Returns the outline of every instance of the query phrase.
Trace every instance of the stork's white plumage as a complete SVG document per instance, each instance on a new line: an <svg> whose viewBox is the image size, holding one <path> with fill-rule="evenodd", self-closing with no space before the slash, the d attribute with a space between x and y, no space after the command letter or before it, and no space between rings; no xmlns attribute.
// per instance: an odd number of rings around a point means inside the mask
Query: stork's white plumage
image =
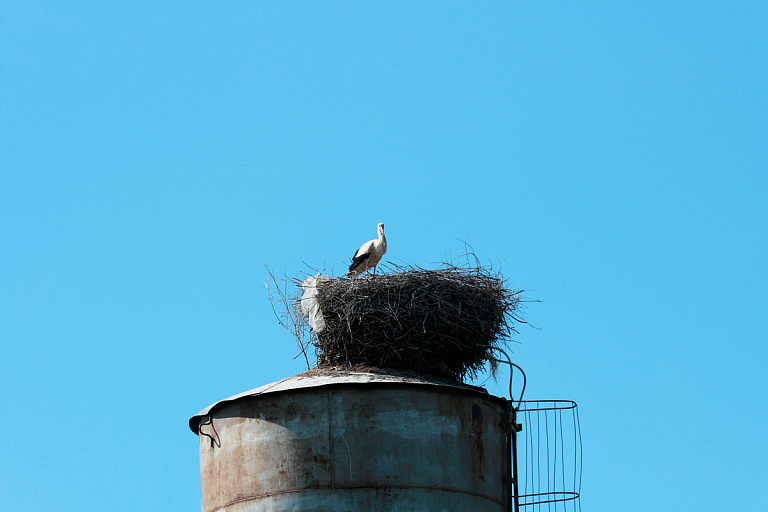
<svg viewBox="0 0 768 512"><path fill-rule="evenodd" d="M301 300L301 310L303 315L308 318L310 327L317 333L325 329L326 325L323 314L317 299L318 291L318 285L325 283L332 279L328 276L322 275L318 272L317 276L310 276L302 282L303 294Z"/></svg>
<svg viewBox="0 0 768 512"><path fill-rule="evenodd" d="M387 250L387 242L384 233L384 223L378 223L378 239L374 239L362 245L356 252L352 259L352 263L349 268L349 275L356 276L371 269L375 272L375 268Z"/></svg>

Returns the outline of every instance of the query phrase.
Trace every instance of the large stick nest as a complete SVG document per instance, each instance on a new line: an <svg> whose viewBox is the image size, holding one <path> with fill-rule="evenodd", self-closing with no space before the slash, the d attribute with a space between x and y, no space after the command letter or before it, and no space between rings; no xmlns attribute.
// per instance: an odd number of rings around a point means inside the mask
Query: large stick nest
<svg viewBox="0 0 768 512"><path fill-rule="evenodd" d="M495 348L502 348L516 331L514 323L523 321L517 314L521 291L508 289L500 275L485 267L461 267L447 264L436 271L413 267L389 267L393 272L372 276L335 278L317 285L317 300L327 327L318 333L310 330L310 338L316 349L317 367L362 366L386 368L459 381L475 377L488 361L495 361Z"/></svg>

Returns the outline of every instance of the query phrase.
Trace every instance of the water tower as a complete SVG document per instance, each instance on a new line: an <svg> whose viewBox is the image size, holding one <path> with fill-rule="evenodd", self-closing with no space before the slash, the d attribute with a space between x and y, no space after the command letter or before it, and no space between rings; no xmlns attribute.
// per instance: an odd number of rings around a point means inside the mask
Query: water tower
<svg viewBox="0 0 768 512"><path fill-rule="evenodd" d="M512 487L511 449L506 401L475 387L385 374L340 371L316 376L295 376L244 393L209 406L190 420L190 428L200 435L202 512L323 511L395 510L406 512L434 510L500 512L511 509Z"/></svg>
<svg viewBox="0 0 768 512"><path fill-rule="evenodd" d="M513 330L507 322L519 298L496 277L476 268L450 268L435 272L418 269L370 278L323 280L312 291L314 315L322 308L321 327L310 334L319 359L316 369L263 386L212 404L190 419L189 426L199 436L202 512L333 512L351 511L448 512L517 512L533 505L547 504L565 512L576 509L580 479L580 443L574 402L521 400L526 385L523 379L518 400L513 400L510 376L510 399L494 396L482 388L462 383L489 360L508 363L524 379L523 371L499 348L498 337ZM502 353L508 361L498 361L491 354Z"/></svg>

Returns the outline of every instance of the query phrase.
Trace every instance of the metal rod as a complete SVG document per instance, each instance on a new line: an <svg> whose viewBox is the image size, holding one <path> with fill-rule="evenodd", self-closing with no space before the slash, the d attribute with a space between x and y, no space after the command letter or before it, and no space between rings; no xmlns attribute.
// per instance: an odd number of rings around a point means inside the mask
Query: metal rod
<svg viewBox="0 0 768 512"><path fill-rule="evenodd" d="M513 505L516 493L516 483L513 474L513 447L512 443L513 433L513 429L511 424L512 420L512 416L514 408L511 400L505 400L505 417L504 417L506 449L506 470L505 477L507 501L506 508L507 512L514 512Z"/></svg>
<svg viewBox="0 0 768 512"><path fill-rule="evenodd" d="M517 434L522 428L516 421L516 410L509 401L509 405L511 408L511 427L512 431L511 435L512 447L511 451L513 471L514 497L514 512L519 512L519 497L518 478L517 455Z"/></svg>

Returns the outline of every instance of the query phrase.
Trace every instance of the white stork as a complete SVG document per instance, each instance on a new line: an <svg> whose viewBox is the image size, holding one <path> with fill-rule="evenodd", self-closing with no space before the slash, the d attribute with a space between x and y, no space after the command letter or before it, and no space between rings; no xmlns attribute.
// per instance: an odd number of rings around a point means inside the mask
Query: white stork
<svg viewBox="0 0 768 512"><path fill-rule="evenodd" d="M310 327L317 333L325 329L326 325L323 314L317 299L318 291L318 286L331 280L329 276L322 275L318 272L317 276L311 276L304 280L302 284L303 294L300 302L302 314L308 318Z"/></svg>
<svg viewBox="0 0 768 512"><path fill-rule="evenodd" d="M352 263L349 268L349 276L356 276L372 268L375 275L375 268L387 250L387 242L384 233L384 223L378 223L378 238L365 243L358 249L352 259Z"/></svg>

